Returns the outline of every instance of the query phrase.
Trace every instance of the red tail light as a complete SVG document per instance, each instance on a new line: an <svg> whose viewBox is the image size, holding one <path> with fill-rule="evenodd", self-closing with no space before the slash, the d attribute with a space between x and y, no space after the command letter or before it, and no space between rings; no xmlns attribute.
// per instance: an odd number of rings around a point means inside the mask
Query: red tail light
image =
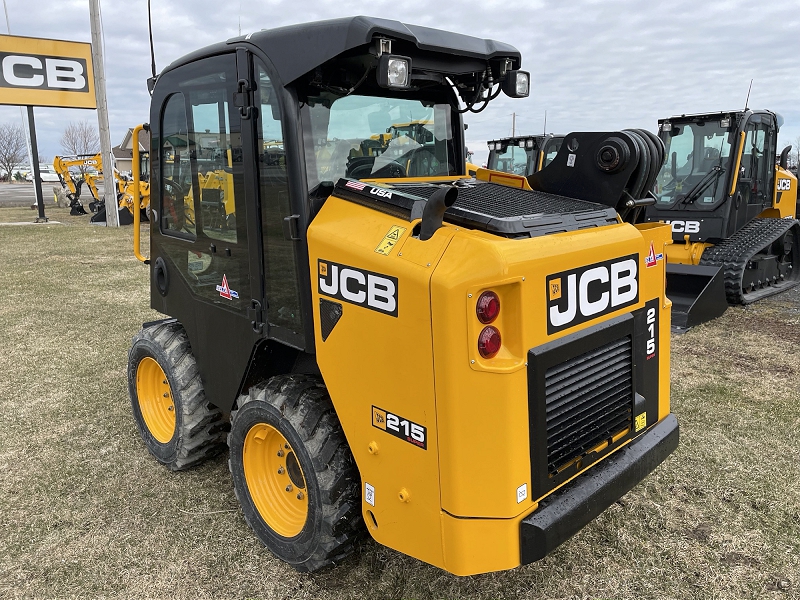
<svg viewBox="0 0 800 600"><path fill-rule="evenodd" d="M499 313L500 307L500 303L498 295L492 291L486 291L481 294L477 301L476 308L477 317L481 323L488 324L494 321Z"/></svg>
<svg viewBox="0 0 800 600"><path fill-rule="evenodd" d="M501 338L499 330L491 325L483 328L478 339L478 349L481 356L486 359L494 357L499 351L501 347Z"/></svg>

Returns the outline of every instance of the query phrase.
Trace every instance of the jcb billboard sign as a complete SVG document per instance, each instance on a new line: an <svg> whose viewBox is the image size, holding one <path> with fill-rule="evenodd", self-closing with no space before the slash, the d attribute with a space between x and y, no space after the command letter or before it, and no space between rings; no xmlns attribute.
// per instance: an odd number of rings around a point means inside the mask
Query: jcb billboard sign
<svg viewBox="0 0 800 600"><path fill-rule="evenodd" d="M0 35L0 104L42 106L74 108L96 108L96 102L91 57L91 45L87 43L71 42L4 35Z"/></svg>

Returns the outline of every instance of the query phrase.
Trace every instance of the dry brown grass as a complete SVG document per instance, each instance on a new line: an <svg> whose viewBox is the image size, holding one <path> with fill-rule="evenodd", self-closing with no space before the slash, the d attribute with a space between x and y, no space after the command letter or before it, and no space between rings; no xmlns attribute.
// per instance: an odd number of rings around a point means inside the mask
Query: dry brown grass
<svg viewBox="0 0 800 600"><path fill-rule="evenodd" d="M48 208L49 216L65 224L0 228L0 260L6 291L0 314L0 597L307 598L537 598L692 599L799 598L800 586L800 292L794 291L750 308L732 308L720 319L673 339L673 407L681 423L681 443L676 453L643 483L544 561L508 572L461 579L368 541L344 565L315 576L297 574L262 548L241 517L223 456L193 472L171 474L150 458L138 436L130 412L125 373L128 345L141 323L158 316L148 309L147 272L131 255L131 227L116 230L87 226L88 217L69 217L64 209ZM30 209L2 209L0 221L31 220Z"/></svg>

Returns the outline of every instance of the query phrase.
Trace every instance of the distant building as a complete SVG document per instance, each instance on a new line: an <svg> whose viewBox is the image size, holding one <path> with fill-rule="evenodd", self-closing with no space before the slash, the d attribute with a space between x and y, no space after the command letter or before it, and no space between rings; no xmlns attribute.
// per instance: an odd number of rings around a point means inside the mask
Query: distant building
<svg viewBox="0 0 800 600"><path fill-rule="evenodd" d="M132 172L133 142L133 128L127 130L122 142L119 146L112 148L112 152L115 159L117 169L122 173L128 174ZM149 152L150 148L150 138L148 132L141 130L139 134L139 148L140 152Z"/></svg>

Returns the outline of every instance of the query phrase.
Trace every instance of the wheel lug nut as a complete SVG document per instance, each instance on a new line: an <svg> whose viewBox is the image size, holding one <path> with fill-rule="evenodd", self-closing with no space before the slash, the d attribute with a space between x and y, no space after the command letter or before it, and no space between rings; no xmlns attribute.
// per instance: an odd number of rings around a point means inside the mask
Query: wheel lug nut
<svg viewBox="0 0 800 600"><path fill-rule="evenodd" d="M164 394L163 392L163 397L166 398L170 397L169 396L169 394L165 392Z"/></svg>
<svg viewBox="0 0 800 600"><path fill-rule="evenodd" d="M285 491L287 492L291 492L293 490L293 486L290 484L286 486Z"/></svg>
<svg viewBox="0 0 800 600"><path fill-rule="evenodd" d="M303 492L299 492L297 495L297 499L300 500L301 500L305 497L304 496Z"/></svg>
<svg viewBox="0 0 800 600"><path fill-rule="evenodd" d="M288 450L290 449L290 447L288 443L285 443L284 446L285 449Z"/></svg>
<svg viewBox="0 0 800 600"><path fill-rule="evenodd" d="M285 472L283 467L279 467L279 469L277 471L279 475L281 475Z"/></svg>
<svg viewBox="0 0 800 600"><path fill-rule="evenodd" d="M168 409L168 411L174 411L174 406L169 406Z"/></svg>
<svg viewBox="0 0 800 600"><path fill-rule="evenodd" d="M283 457L284 455L284 454L283 450L279 450L277 453L278 458L279 457Z"/></svg>
<svg viewBox="0 0 800 600"><path fill-rule="evenodd" d="M168 384L168 382L165 378L162 382L164 385Z"/></svg>

